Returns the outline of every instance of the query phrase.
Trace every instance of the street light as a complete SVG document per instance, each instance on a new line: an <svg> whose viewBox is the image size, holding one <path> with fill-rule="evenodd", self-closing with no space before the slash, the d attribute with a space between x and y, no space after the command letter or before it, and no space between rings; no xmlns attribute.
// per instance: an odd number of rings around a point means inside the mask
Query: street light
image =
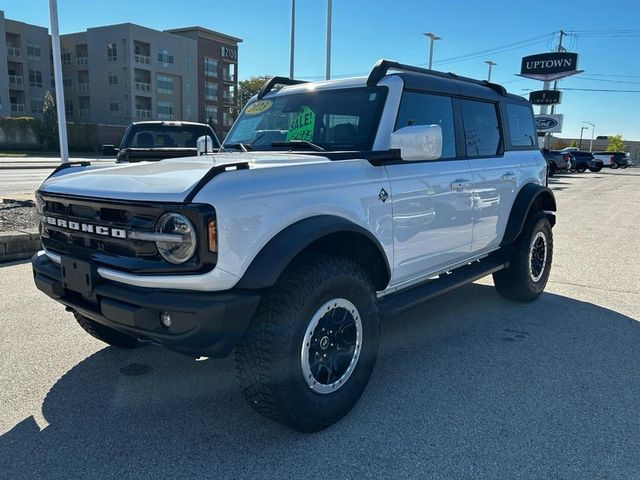
<svg viewBox="0 0 640 480"><path fill-rule="evenodd" d="M583 132L585 129L589 129L589 127L583 126L582 128L581 126L580 138L578 148L580 151L581 149L582 140L583 136Z"/></svg>
<svg viewBox="0 0 640 480"><path fill-rule="evenodd" d="M429 58L428 69L432 69L433 52L434 46L434 42L438 40L442 39L442 37L440 37L433 33L429 32L423 34L427 37L430 38L430 45Z"/></svg>
<svg viewBox="0 0 640 480"><path fill-rule="evenodd" d="M295 12L296 0L292 0L291 11L291 21L290 44L290 78L293 79L294 77L294 62L295 54L294 56L295 44Z"/></svg>
<svg viewBox="0 0 640 480"><path fill-rule="evenodd" d="M590 143L590 147L589 151L592 152L593 142L594 136L595 124L594 124L590 122L583 121L583 123L585 123L591 126L592 132Z"/></svg>
<svg viewBox="0 0 640 480"><path fill-rule="evenodd" d="M488 64L489 68L488 69L488 76L487 81L490 82L491 80L492 66L496 65L498 64L492 61L488 60L484 62L484 63Z"/></svg>
<svg viewBox="0 0 640 480"><path fill-rule="evenodd" d="M332 14L332 0L328 0L327 7L327 34L326 43L326 80L329 80L331 76L331 48Z"/></svg>

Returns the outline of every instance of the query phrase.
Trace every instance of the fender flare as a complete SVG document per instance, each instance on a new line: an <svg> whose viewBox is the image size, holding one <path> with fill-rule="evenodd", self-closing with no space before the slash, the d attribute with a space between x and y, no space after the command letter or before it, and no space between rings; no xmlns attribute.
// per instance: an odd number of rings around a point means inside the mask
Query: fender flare
<svg viewBox="0 0 640 480"><path fill-rule="evenodd" d="M553 227L555 224L555 216L551 212L556 212L556 202L553 192L548 187L532 183L527 183L519 192L513 204L500 247L510 244L519 236L523 229L527 218L532 208L536 202L540 202L542 211L549 212L548 216Z"/></svg>
<svg viewBox="0 0 640 480"><path fill-rule="evenodd" d="M350 221L340 217L329 215L320 215L301 220L285 228L271 239L254 258L236 286L243 289L259 289L273 286L281 274L294 258L313 243L322 238L335 233L353 233L362 235L373 243L384 260L387 276L387 282L391 274L389 263L383 247L375 236L366 229Z"/></svg>

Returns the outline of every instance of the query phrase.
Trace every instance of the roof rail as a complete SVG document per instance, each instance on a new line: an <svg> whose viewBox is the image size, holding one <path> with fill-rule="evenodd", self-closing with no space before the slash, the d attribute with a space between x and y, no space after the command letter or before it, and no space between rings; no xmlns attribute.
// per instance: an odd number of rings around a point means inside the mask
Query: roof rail
<svg viewBox="0 0 640 480"><path fill-rule="evenodd" d="M507 96L507 91L503 86L483 80L479 80L467 77L459 76L450 72L442 72L419 67L410 65L402 64L396 61L380 59L374 66L369 75L366 83L368 87L376 86L381 79L391 70L420 73L439 77L458 80L478 84L492 89L502 96Z"/></svg>
<svg viewBox="0 0 640 480"><path fill-rule="evenodd" d="M265 84L260 91L257 96L258 99L261 99L273 89L277 85L295 85L304 83L308 83L301 80L292 79L287 77L276 76L269 79Z"/></svg>

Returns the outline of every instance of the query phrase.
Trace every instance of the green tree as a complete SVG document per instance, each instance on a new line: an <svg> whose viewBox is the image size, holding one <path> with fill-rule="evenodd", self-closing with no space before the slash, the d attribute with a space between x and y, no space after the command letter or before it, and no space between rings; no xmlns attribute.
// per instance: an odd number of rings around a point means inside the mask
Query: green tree
<svg viewBox="0 0 640 480"><path fill-rule="evenodd" d="M575 140L574 139L570 146L571 147L578 147L577 141Z"/></svg>
<svg viewBox="0 0 640 480"><path fill-rule="evenodd" d="M57 149L59 142L58 124L57 117L57 112L55 98L52 91L46 91L44 96L43 109L43 115L40 133L40 140L46 150L53 150Z"/></svg>
<svg viewBox="0 0 640 480"><path fill-rule="evenodd" d="M265 76L253 76L248 79L239 81L240 98L241 102L241 108L245 107L244 106L251 97L259 92L260 90L269 79L271 77Z"/></svg>
<svg viewBox="0 0 640 480"><path fill-rule="evenodd" d="M618 134L613 136L609 137L609 142L607 150L611 152L624 152L626 148L624 144L622 134Z"/></svg>

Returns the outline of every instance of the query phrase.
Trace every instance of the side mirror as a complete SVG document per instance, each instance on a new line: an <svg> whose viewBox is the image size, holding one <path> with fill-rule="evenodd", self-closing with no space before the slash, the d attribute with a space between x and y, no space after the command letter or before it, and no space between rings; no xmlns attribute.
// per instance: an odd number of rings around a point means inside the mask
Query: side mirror
<svg viewBox="0 0 640 480"><path fill-rule="evenodd" d="M442 154L442 128L438 125L417 125L404 127L396 131L391 134L390 149L399 149L401 158L406 161L433 160L439 159Z"/></svg>
<svg viewBox="0 0 640 480"><path fill-rule="evenodd" d="M200 136L197 140L197 155L199 156L210 153L214 153L214 146L212 137L208 135L204 136Z"/></svg>
<svg viewBox="0 0 640 480"><path fill-rule="evenodd" d="M103 156L115 156L117 153L119 149L114 146L115 145L109 144L105 144L101 146L101 152Z"/></svg>

